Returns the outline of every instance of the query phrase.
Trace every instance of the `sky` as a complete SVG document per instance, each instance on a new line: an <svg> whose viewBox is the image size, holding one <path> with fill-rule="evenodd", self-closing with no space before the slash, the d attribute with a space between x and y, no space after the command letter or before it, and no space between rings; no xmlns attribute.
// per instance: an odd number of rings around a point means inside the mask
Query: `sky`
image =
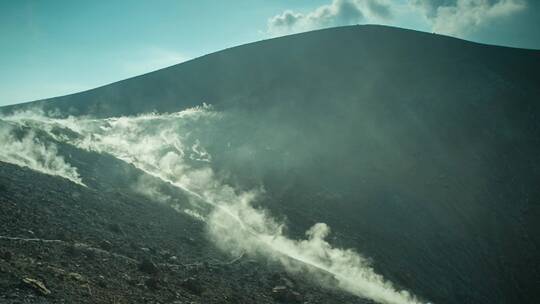
<svg viewBox="0 0 540 304"><path fill-rule="evenodd" d="M200 0L195 1L167 0L140 1L132 0L98 1L68 0L35 1L25 0L0 0L0 106L69 94L93 88L176 64L229 47L284 35L329 27L357 24L382 24L447 35L483 43L524 48L540 49L540 1L536 0L280 0L232 0L228 1Z"/></svg>

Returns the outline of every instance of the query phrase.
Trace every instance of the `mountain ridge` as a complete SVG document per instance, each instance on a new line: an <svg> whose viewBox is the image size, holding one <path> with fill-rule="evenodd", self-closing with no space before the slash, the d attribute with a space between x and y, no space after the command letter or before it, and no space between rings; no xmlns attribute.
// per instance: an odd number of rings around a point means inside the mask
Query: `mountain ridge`
<svg viewBox="0 0 540 304"><path fill-rule="evenodd" d="M540 56L540 51L535 50L483 44L460 39L453 37L406 29L377 25L353 25L312 31L267 39L228 48L201 56L188 61L132 77L80 92L61 96L31 101L19 104L0 107L1 111L9 113L16 110L38 105L50 110L55 108L52 104L58 104L57 108L65 112L68 103L81 99L90 104L85 111L73 111L74 115L85 114L93 114L100 115L100 111L92 108L96 106L101 98L108 98L110 102L117 102L114 91L122 91L134 86L139 82L149 80L155 80L161 76L174 77L174 73L191 74L193 66L208 65L207 61L213 61L214 68L220 68L214 63L224 56L230 56L242 51L274 47L278 44L301 44L303 40L323 36L320 40L328 39L329 43L342 39L332 37L341 34L348 36L341 37L348 39L354 38L361 44L365 39L367 44L373 41L374 37L381 35L379 42L385 40L390 41L398 36L405 35L407 39L411 38L418 39L431 44L428 48L454 47L458 45L464 46L469 49L491 49L500 52L519 52L527 56ZM120 109L116 115L133 114L140 112L149 112L153 110L171 112L182 110L182 108L170 107L154 109L147 107L143 107L142 111L137 109L130 110L126 113ZM206 102L213 103L203 100L205 96L200 96L199 100L176 100L180 103L185 103L185 108ZM170 90L171 87L178 84L157 79L157 83ZM183 90L179 89L173 93L180 95ZM167 98L167 96L157 94L156 97ZM401 42L401 47L408 42L399 41L398 46ZM140 94L150 93L144 91Z"/></svg>

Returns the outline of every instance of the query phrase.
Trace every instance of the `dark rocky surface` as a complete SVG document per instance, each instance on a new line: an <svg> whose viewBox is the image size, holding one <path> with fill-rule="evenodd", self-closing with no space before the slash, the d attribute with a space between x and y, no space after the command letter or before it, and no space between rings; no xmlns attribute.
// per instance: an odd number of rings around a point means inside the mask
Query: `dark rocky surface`
<svg viewBox="0 0 540 304"><path fill-rule="evenodd" d="M276 297L273 288L287 282L286 295L302 296L303 303L371 303L349 295L323 288L306 279L287 275L280 266L245 256L237 259L220 252L205 239L204 227L201 223L166 206L146 200L123 189L106 192L79 186L61 178L53 177L5 163L0 164L0 303L289 303L289 298Z"/></svg>

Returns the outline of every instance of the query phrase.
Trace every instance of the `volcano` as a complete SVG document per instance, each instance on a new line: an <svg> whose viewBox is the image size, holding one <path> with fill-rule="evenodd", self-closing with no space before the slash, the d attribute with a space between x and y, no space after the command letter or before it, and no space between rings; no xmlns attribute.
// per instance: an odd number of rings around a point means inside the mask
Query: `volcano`
<svg viewBox="0 0 540 304"><path fill-rule="evenodd" d="M540 255L540 51L484 45L444 36L383 26L366 25L334 28L281 37L231 48L170 67L80 93L0 108L0 204L0 271L0 299L9 303L54 303L62 300L81 303L448 303L535 303L539 301Z"/></svg>

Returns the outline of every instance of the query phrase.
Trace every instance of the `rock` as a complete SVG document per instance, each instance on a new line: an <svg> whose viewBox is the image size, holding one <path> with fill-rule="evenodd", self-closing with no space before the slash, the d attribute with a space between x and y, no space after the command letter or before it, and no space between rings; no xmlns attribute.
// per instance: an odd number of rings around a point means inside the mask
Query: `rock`
<svg viewBox="0 0 540 304"><path fill-rule="evenodd" d="M107 281L106 281L104 276L103 275L99 275L97 281L97 285L102 288L106 288L108 286Z"/></svg>
<svg viewBox="0 0 540 304"><path fill-rule="evenodd" d="M287 291L287 287L285 286L275 286L272 290L272 296L277 299L279 299L283 297L286 293Z"/></svg>
<svg viewBox="0 0 540 304"><path fill-rule="evenodd" d="M166 258L166 259L171 257L172 255L172 253L168 250L160 250L159 253L162 257Z"/></svg>
<svg viewBox="0 0 540 304"><path fill-rule="evenodd" d="M70 273L69 274L68 272L67 277L70 279L82 282L84 282L86 281L83 276L77 273L73 272Z"/></svg>
<svg viewBox="0 0 540 304"><path fill-rule="evenodd" d="M304 297L300 293L295 291L291 291L290 294L292 302L301 303L303 302Z"/></svg>
<svg viewBox="0 0 540 304"><path fill-rule="evenodd" d="M112 243L106 240L102 240L104 241L100 242L99 246L104 250L109 251L111 250L113 246Z"/></svg>
<svg viewBox="0 0 540 304"><path fill-rule="evenodd" d="M92 293L90 285L87 283L85 283L80 286L81 294L86 297L91 297L92 295Z"/></svg>
<svg viewBox="0 0 540 304"><path fill-rule="evenodd" d="M281 273L274 273L270 278L275 285L280 286L284 286L288 288L289 289L293 289L295 288L295 284L293 280L286 276L285 274Z"/></svg>
<svg viewBox="0 0 540 304"><path fill-rule="evenodd" d="M276 300L289 303L301 303L303 300L303 296L299 293L290 289L286 286L280 285L281 286L277 286L272 289L272 297Z"/></svg>
<svg viewBox="0 0 540 304"><path fill-rule="evenodd" d="M183 287L192 293L196 295L201 295L204 290L204 288L201 283L200 281L193 277L191 277L184 280L181 285Z"/></svg>
<svg viewBox="0 0 540 304"><path fill-rule="evenodd" d="M1 252L0 253L0 258L4 260L9 262L9 260L10 262L13 256L12 252L8 251L3 251Z"/></svg>
<svg viewBox="0 0 540 304"><path fill-rule="evenodd" d="M191 237L182 237L183 241L185 241L187 243L194 245L197 243L195 239Z"/></svg>
<svg viewBox="0 0 540 304"><path fill-rule="evenodd" d="M26 286L31 288L40 294L45 295L45 296L51 294L51 291L48 289L46 287L41 281L35 279L29 278L24 278L22 281L25 285Z"/></svg>
<svg viewBox="0 0 540 304"><path fill-rule="evenodd" d="M54 266L47 266L47 268L48 272L52 273L54 276L59 277L64 277L66 274L65 270L62 269Z"/></svg>
<svg viewBox="0 0 540 304"><path fill-rule="evenodd" d="M145 258L141 263L139 266L139 270L146 273L151 274L156 274L158 271L158 269L156 265L150 260Z"/></svg>
<svg viewBox="0 0 540 304"><path fill-rule="evenodd" d="M109 224L108 226L109 230L115 233L121 234L123 232L121 228L118 223L112 223L114 224Z"/></svg>
<svg viewBox="0 0 540 304"><path fill-rule="evenodd" d="M290 289L294 289L295 287L295 283L294 285L293 281L286 277L283 277L282 276L281 281L286 287Z"/></svg>
<svg viewBox="0 0 540 304"><path fill-rule="evenodd" d="M65 253L70 256L72 257L76 257L81 256L84 252L77 244L73 243L71 244L69 244L65 249Z"/></svg>
<svg viewBox="0 0 540 304"><path fill-rule="evenodd" d="M65 241L71 241L71 239L65 231L62 231L58 232L56 237L58 240Z"/></svg>
<svg viewBox="0 0 540 304"><path fill-rule="evenodd" d="M94 260L96 257L96 252L93 250L88 250L84 252L86 256L86 258L90 260Z"/></svg>
<svg viewBox="0 0 540 304"><path fill-rule="evenodd" d="M150 289L157 290L160 288L160 282L158 278L156 277L151 277L145 281L145 285Z"/></svg>

